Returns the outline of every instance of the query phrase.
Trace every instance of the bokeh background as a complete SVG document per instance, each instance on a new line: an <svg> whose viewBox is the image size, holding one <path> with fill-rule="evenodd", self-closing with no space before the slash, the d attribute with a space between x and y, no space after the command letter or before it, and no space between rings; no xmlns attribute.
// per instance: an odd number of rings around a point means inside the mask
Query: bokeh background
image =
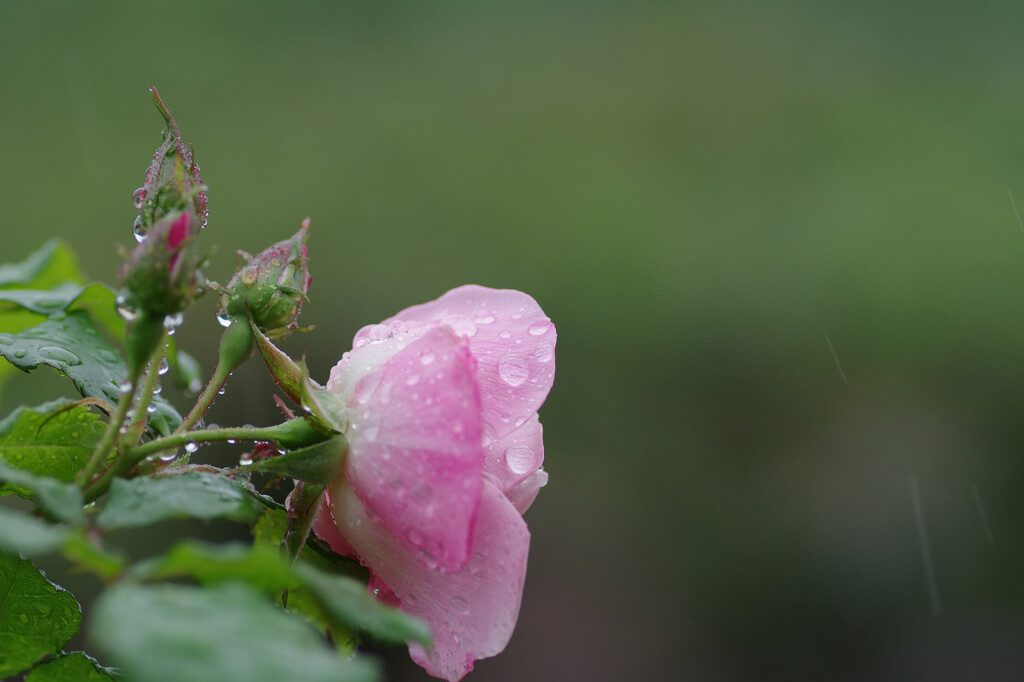
<svg viewBox="0 0 1024 682"><path fill-rule="evenodd" d="M527 290L558 325L558 378L542 415L550 483L527 515L534 537L519 628L504 655L479 663L471 680L1018 679L1024 667L1024 385L1024 234L1011 201L1024 208L1024 10L1020 3L820 2L326 2L28 3L0 0L0 207L3 260L19 260L53 234L70 241L91 277L112 282L119 262L113 243L131 244L131 195L160 139L161 122L145 88L156 84L194 147L210 190L211 278L230 278L235 248L256 252L312 218L313 303L303 317L318 328L287 343L324 380L358 328L465 282ZM254 363L239 372L210 419L223 424L275 422L266 372ZM209 298L192 310L178 338L210 368L219 330ZM64 384L20 377L4 390L2 408L52 397ZM400 651L384 651L391 680L425 679Z"/></svg>

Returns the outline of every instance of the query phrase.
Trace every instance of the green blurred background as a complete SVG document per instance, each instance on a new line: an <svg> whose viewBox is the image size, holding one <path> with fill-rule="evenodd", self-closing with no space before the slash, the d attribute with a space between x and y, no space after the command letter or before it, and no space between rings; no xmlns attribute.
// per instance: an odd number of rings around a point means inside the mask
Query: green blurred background
<svg viewBox="0 0 1024 682"><path fill-rule="evenodd" d="M18 260L54 234L70 241L91 277L111 282L120 263L113 242L131 244L131 195L160 139L161 122L145 87L156 84L194 148L210 191L211 278L230 278L234 249L257 251L312 218L313 303L303 317L318 328L287 343L324 380L358 328L465 282L522 289L535 297L559 327L558 376L542 415L550 483L527 516L534 537L519 628L504 655L478 664L474 680L1018 679L1024 667L1024 427L1019 416L1024 364L1024 239L1010 197L1024 207L1024 10L1020 3L401 2L29 3L0 0L0 210L4 260ZM239 372L210 419L221 424L274 422L265 371L254 363ZM218 328L209 299L192 310L178 337L211 368ZM64 384L17 377L4 392L2 408L48 398ZM936 599L930 596L911 486L915 484L935 575ZM400 651L386 652L391 679L425 679Z"/></svg>

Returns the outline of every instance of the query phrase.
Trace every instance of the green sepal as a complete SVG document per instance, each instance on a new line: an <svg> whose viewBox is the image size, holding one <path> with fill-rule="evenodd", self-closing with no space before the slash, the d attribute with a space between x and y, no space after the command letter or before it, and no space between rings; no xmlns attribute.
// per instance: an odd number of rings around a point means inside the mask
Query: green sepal
<svg viewBox="0 0 1024 682"><path fill-rule="evenodd" d="M325 441L300 449L291 451L283 455L262 460L245 468L246 469L274 475L280 477L291 478L322 486L330 485L343 471L347 452L347 442L344 436L339 434Z"/></svg>

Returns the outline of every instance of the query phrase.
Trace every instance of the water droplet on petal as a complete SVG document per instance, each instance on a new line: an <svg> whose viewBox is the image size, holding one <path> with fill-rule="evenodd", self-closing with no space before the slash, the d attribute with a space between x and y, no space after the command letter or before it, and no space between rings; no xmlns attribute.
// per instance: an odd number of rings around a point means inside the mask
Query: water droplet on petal
<svg viewBox="0 0 1024 682"><path fill-rule="evenodd" d="M521 386L529 376L529 368L526 361L521 357L513 353L508 353L499 360L498 368L499 374L504 382L513 387Z"/></svg>
<svg viewBox="0 0 1024 682"><path fill-rule="evenodd" d="M415 373L408 375L406 382L407 386L412 386L418 383L420 379L420 375Z"/></svg>
<svg viewBox="0 0 1024 682"><path fill-rule="evenodd" d="M507 330L504 330L499 334L502 339L509 339L511 336L511 332Z"/></svg>
<svg viewBox="0 0 1024 682"><path fill-rule="evenodd" d="M529 335L538 336L545 334L552 326L550 320L539 320L530 325L528 329Z"/></svg>
<svg viewBox="0 0 1024 682"><path fill-rule="evenodd" d="M421 534L414 529L410 529L408 533L409 542L415 546L421 546L423 542L423 538Z"/></svg>
<svg viewBox="0 0 1024 682"><path fill-rule="evenodd" d="M520 475L530 472L536 465L537 456L531 447L524 445L517 445L506 449L505 456L507 467L515 474Z"/></svg>
<svg viewBox="0 0 1024 682"><path fill-rule="evenodd" d="M455 608L459 610L464 614L468 613L468 605L467 601L463 598L459 596L452 597L452 604Z"/></svg>
<svg viewBox="0 0 1024 682"><path fill-rule="evenodd" d="M554 358L554 346L550 342L542 341L535 346L534 353L536 360L542 363L548 363Z"/></svg>
<svg viewBox="0 0 1024 682"><path fill-rule="evenodd" d="M460 314L448 315L443 321L443 324L450 326L457 336L469 338L475 335L477 331L477 326L468 316Z"/></svg>
<svg viewBox="0 0 1024 682"><path fill-rule="evenodd" d="M478 312L474 317L474 321L479 325L487 325L492 324L496 321L496 317L492 314L488 312Z"/></svg>
<svg viewBox="0 0 1024 682"><path fill-rule="evenodd" d="M429 365L435 361L435 355L431 352L428 351L421 356L420 360L421 364L425 365Z"/></svg>

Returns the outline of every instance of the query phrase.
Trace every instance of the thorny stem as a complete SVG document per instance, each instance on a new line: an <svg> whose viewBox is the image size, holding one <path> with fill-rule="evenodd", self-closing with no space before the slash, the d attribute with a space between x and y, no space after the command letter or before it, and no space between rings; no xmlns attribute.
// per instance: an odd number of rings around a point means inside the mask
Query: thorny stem
<svg viewBox="0 0 1024 682"><path fill-rule="evenodd" d="M275 440L281 433L278 427L236 427L234 428L210 429L174 434L145 443L130 450L116 465L111 467L86 490L85 498L87 502L98 498L106 492L113 478L128 471L148 456L163 451L175 449L189 443L212 442L230 440Z"/></svg>
<svg viewBox="0 0 1024 682"><path fill-rule="evenodd" d="M128 392L122 392L116 409L111 416L105 432L91 454L85 466L78 474L75 481L80 488L84 488L89 483L113 444L133 400L138 381L137 377L130 382Z"/></svg>

